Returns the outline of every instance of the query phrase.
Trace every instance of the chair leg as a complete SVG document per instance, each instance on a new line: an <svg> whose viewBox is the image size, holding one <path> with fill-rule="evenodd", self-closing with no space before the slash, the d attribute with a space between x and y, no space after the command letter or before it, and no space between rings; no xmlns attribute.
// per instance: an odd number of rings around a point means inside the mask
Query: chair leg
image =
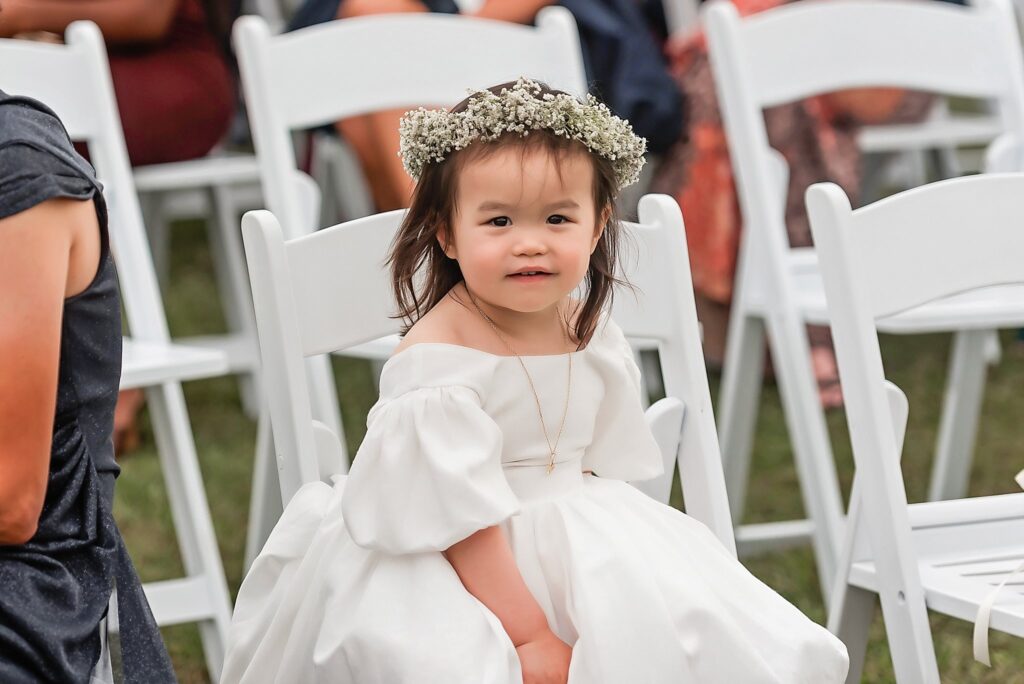
<svg viewBox="0 0 1024 684"><path fill-rule="evenodd" d="M215 262L215 273L227 323L230 330L243 340L243 344L252 346L244 354L245 358L255 359L257 342L255 319L246 264L239 226L239 212L231 194L231 188L224 186L212 186L210 196L215 213L214 219L217 225L209 225L210 242ZM259 388L258 375L255 362L252 369L248 369L239 375L240 392L244 411L249 417L255 419L259 411Z"/></svg>
<svg viewBox="0 0 1024 684"><path fill-rule="evenodd" d="M259 418L247 533L244 561L243 574L247 573L253 562L265 544L283 511L278 474L269 414L267 410L263 409Z"/></svg>
<svg viewBox="0 0 1024 684"><path fill-rule="evenodd" d="M846 645L849 657L849 667L846 684L857 684L861 681L870 627L875 615L876 596L874 592L844 583L833 595L833 604L829 619L828 629Z"/></svg>
<svg viewBox="0 0 1024 684"><path fill-rule="evenodd" d="M777 311L768 320L768 333L773 362L806 510L814 525L812 537L825 604L831 600L830 591L835 572L843 521L843 507L827 425L815 382L805 323L791 312Z"/></svg>
<svg viewBox="0 0 1024 684"><path fill-rule="evenodd" d="M189 579L202 581L202 599L209 608L209 617L199 623L207 666L212 680L217 682L222 668L231 616L230 599L197 457L182 390L179 383L168 383L146 389L156 442L168 493L171 511L184 567ZM155 615L158 623L161 615Z"/></svg>
<svg viewBox="0 0 1024 684"><path fill-rule="evenodd" d="M143 213L148 240L155 270L159 284L164 288L168 283L170 267L170 227L163 205L164 196L160 193L149 192L139 194L140 207Z"/></svg>
<svg viewBox="0 0 1024 684"><path fill-rule="evenodd" d="M843 641L847 648L850 662L846 684L856 684L861 680L870 626L874 618L875 602L875 593L849 584L849 573L855 559L857 538L862 531L861 506L861 485L855 473L846 523L843 547L837 566L837 573L833 584L827 625L829 630Z"/></svg>
<svg viewBox="0 0 1024 684"><path fill-rule="evenodd" d="M932 472L928 496L931 501L965 498L967 494L969 478L986 379L989 344L993 331L984 330L960 331L955 334L944 400L935 461Z"/></svg>
<svg viewBox="0 0 1024 684"><path fill-rule="evenodd" d="M719 436L726 484L733 524L738 525L742 522L751 460L751 450L762 388L765 345L765 329L763 319L741 311L738 300L729 327L723 366L718 412Z"/></svg>
<svg viewBox="0 0 1024 684"><path fill-rule="evenodd" d="M928 616L923 594L912 596L886 591L884 584L880 595L887 637L890 648L897 684L939 684L940 680Z"/></svg>
<svg viewBox="0 0 1024 684"><path fill-rule="evenodd" d="M315 155L322 157L330 184L322 186L331 190L326 191L333 196L331 200L337 207L341 216L345 221L359 218L375 213L372 196L361 165L350 145L342 139L324 134L315 134L312 142Z"/></svg>
<svg viewBox="0 0 1024 684"><path fill-rule="evenodd" d="M311 409L314 419L323 423L337 436L341 445L344 471L347 472L349 460L335 381L329 354L306 358L307 377L311 396Z"/></svg>

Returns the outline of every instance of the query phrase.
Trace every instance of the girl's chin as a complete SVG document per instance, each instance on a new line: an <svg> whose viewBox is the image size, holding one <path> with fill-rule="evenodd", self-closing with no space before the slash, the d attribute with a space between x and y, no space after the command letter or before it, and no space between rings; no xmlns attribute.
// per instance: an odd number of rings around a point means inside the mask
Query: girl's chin
<svg viewBox="0 0 1024 684"><path fill-rule="evenodd" d="M522 315L546 313L559 306L565 299L565 295L555 298L549 297L499 297L492 299L484 297L479 297L483 302L492 307Z"/></svg>

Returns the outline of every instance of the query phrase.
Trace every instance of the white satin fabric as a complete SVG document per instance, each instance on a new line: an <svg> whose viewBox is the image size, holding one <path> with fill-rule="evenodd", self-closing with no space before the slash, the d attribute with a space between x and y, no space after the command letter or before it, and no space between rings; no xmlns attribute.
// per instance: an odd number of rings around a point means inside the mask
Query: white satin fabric
<svg viewBox="0 0 1024 684"><path fill-rule="evenodd" d="M700 522L652 500L623 481L654 477L662 469L657 447L645 425L638 390L638 372L619 328L606 322L585 350L573 354L572 394L555 470L547 475L548 453L525 376L516 359L446 344L417 344L389 360L381 377L381 398L368 417L368 431L348 477L304 486L294 498L240 588L222 682L330 682L358 684L520 684L518 656L497 618L468 592L440 551L480 529L500 524L508 535L519 569L554 631L573 648L569 684L676 683L826 684L844 681L848 659L843 644L747 572ZM555 430L565 401L567 356L526 357L550 431Z"/></svg>

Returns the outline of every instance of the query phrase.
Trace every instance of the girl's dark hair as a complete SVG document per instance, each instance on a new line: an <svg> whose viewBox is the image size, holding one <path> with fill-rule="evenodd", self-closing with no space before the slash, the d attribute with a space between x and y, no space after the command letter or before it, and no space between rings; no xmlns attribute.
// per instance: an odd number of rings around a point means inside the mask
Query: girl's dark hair
<svg viewBox="0 0 1024 684"><path fill-rule="evenodd" d="M519 146L524 154L528 151L540 149L552 154L558 165L566 154L577 151L587 152L594 169L593 197L598 217L609 216L601 237L592 254L585 279L585 295L577 308L574 328L570 331L580 347L585 346L595 330L601 312L611 304L614 287L621 282L615 275L621 229L614 206L618 182L611 163L606 159L590 152L582 143L561 137L546 129L532 130L526 137L513 132L493 141L479 141L462 150L452 152L443 161L426 164L413 193L411 204L392 245L388 260L391 269L393 290L398 306L396 317L404 321L403 334L447 295L463 278L458 262L446 256L437 238L449 243L452 238L451 225L455 214L458 172L467 161L487 156L504 147ZM512 87L516 82L508 82L487 89L496 94ZM541 99L545 93L562 94L541 83L541 91L535 96ZM451 109L455 113L465 110L473 95Z"/></svg>

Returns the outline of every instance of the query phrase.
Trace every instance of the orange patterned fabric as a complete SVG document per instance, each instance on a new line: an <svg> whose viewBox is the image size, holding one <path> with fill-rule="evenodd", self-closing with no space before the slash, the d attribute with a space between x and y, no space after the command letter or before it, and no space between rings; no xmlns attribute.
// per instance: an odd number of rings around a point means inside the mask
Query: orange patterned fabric
<svg viewBox="0 0 1024 684"><path fill-rule="evenodd" d="M671 72L687 98L689 111L688 136L671 148L656 173L651 190L676 197L684 214L695 289L707 298L724 303L731 301L742 221L736 195L727 144L717 104L704 34L700 32L671 39L667 46ZM859 192L860 155L855 143L857 120L842 104L824 96L771 108L765 112L769 143L785 157L790 167L790 181L786 205L786 222L791 245L808 247L812 240L803 204L803 192L809 184L827 179L840 185L855 202ZM881 103L871 115L876 119L916 119L924 115L931 97L915 93L902 97L896 109ZM781 0L733 0L743 16L779 6ZM873 93L865 92L859 104L872 104Z"/></svg>

